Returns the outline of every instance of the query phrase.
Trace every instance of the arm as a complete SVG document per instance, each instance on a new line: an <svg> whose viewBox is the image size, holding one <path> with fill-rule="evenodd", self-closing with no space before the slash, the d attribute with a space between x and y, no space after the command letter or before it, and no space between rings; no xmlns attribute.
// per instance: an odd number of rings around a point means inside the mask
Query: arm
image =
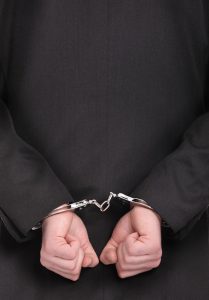
<svg viewBox="0 0 209 300"><path fill-rule="evenodd" d="M138 183L131 192L130 196L144 199L151 206L156 210L159 214L170 226L172 232L171 237L183 238L196 223L207 209L209 204L209 54L208 50L209 40L209 34L208 1L202 1L204 17L202 19L205 30L205 39L207 47L207 53L203 59L205 61L203 73L199 81L203 89L204 94L205 112L194 120L183 134L181 141L174 151L160 161L151 169L142 182ZM192 59L190 63L196 65ZM187 72L184 76L188 76ZM196 44L197 48L200 45Z"/></svg>
<svg viewBox="0 0 209 300"><path fill-rule="evenodd" d="M156 211L170 226L175 237L184 237L194 225L208 207L209 201L209 111L197 118L184 133L181 143L176 149L156 165L139 185L137 185L130 195L133 197L137 197L145 199L149 205L153 207Z"/></svg>
<svg viewBox="0 0 209 300"><path fill-rule="evenodd" d="M31 228L44 217L53 209L61 205L66 202L73 202L73 199L69 192L50 167L45 159L38 151L28 144L16 133L10 113L3 99L3 75L0 71L0 217L10 234L19 242L25 241L32 236Z"/></svg>

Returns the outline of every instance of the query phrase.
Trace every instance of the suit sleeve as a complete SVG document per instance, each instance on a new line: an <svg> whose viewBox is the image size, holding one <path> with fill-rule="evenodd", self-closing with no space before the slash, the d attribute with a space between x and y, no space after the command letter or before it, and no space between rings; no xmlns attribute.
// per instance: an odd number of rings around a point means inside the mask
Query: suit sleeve
<svg viewBox="0 0 209 300"><path fill-rule="evenodd" d="M199 82L203 88L204 93L205 111L195 119L191 123L182 134L181 140L175 149L150 169L141 182L139 182L130 192L131 196L141 198L148 202L167 223L170 227L168 234L169 238L180 239L185 238L204 213L209 213L209 54L208 50L209 34L209 1L205 0L201 2L202 19L201 19L203 27L197 30L198 34L204 34L206 47L204 53L206 57L200 57L204 63L204 67L202 75ZM189 44L193 50L188 53L195 53L195 48L200 50L201 46L195 38L193 43ZM190 38L194 32L187 30L189 35L185 35L185 39L192 41ZM192 59L190 63L196 65ZM195 18L192 23L195 27ZM195 55L191 54L191 56L194 60ZM184 52L184 47L179 50ZM180 43L180 39L175 39Z"/></svg>
<svg viewBox="0 0 209 300"><path fill-rule="evenodd" d="M2 100L2 91L0 94L0 218L9 232L18 242L22 242L32 238L33 236L31 229L35 224L49 213L53 209L64 203L73 202L73 198L67 189L51 168L45 158L35 149L20 137L15 130L13 121L10 113L5 101ZM2 85L2 77L0 73L0 88Z"/></svg>
<svg viewBox="0 0 209 300"><path fill-rule="evenodd" d="M132 190L130 196L134 197L143 198L169 225L171 230L169 235L174 238L181 239L187 235L190 230L199 219L203 213L207 210L209 203L209 112L206 111L205 114L198 116L184 133L181 142L176 149L153 167L143 181Z"/></svg>

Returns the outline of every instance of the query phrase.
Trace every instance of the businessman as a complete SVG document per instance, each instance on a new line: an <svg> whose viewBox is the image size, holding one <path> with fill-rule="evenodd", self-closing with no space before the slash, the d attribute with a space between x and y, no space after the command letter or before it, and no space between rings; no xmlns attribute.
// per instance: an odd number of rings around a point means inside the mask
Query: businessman
<svg viewBox="0 0 209 300"><path fill-rule="evenodd" d="M209 163L209 5L207 0L103 1L2 0L0 4L0 224L0 299L52 299L68 298L73 299L160 299L208 299L209 290L208 243ZM108 196L110 192L121 193L144 200L150 207L124 205L119 199L114 199L107 211L101 212L96 205L89 205L80 210L56 212L61 208L84 199L95 199L101 204Z"/></svg>

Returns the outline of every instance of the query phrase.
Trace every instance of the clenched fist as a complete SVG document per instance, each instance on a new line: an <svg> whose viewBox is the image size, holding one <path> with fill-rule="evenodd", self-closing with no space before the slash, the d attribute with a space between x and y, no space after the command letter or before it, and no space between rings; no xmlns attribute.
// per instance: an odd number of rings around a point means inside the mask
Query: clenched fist
<svg viewBox="0 0 209 300"><path fill-rule="evenodd" d="M117 274L122 278L128 277L150 270L159 266L161 261L162 252L161 241L161 219L159 215L150 209L139 206L135 206L119 220L114 229L111 237L102 251L99 258L102 263L107 264L116 264Z"/></svg>
<svg viewBox="0 0 209 300"><path fill-rule="evenodd" d="M92 246L89 240L86 228L83 222L75 212L71 211L66 211L61 213L53 215L45 219L42 224L42 245L40 253L40 263L48 269L62 276L75 281L80 277L81 267L95 267L99 262L97 255Z"/></svg>

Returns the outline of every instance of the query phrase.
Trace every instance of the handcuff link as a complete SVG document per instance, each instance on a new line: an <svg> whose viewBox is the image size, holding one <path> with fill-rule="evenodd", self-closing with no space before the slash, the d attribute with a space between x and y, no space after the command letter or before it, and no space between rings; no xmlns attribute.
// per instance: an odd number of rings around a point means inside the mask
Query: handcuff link
<svg viewBox="0 0 209 300"><path fill-rule="evenodd" d="M123 204L128 203L131 209L133 206L137 205L148 208L152 210L154 210L152 207L147 204L147 202L142 199L138 198L134 198L126 195L126 194L121 193L115 194L117 193L110 192L108 199L104 201L100 204L96 199L83 199L79 201L70 203L66 203L53 210L46 216L35 226L31 229L34 230L40 228L42 224L43 220L50 216L66 211L73 211L77 209L81 210L82 209L88 205L92 204L98 207L102 213L103 212L106 211L110 206L111 201L113 198L117 198L121 200ZM166 226L167 226L167 222L163 221L165 225Z"/></svg>

